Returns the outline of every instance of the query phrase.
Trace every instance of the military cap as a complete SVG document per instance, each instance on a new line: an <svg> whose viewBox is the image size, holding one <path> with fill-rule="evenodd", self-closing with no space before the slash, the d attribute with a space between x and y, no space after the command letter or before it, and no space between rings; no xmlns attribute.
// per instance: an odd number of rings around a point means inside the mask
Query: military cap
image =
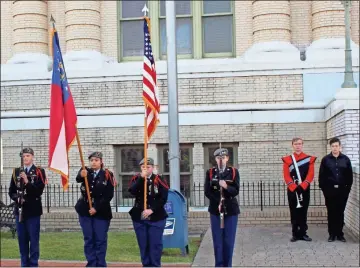
<svg viewBox="0 0 360 268"><path fill-rule="evenodd" d="M32 148L28 147L27 148L23 148L22 152L23 154L26 153L34 155L34 152Z"/></svg>
<svg viewBox="0 0 360 268"><path fill-rule="evenodd" d="M154 160L151 158L147 158L147 165L154 165ZM144 164L145 160L146 159L142 159L139 164L140 166Z"/></svg>
<svg viewBox="0 0 360 268"><path fill-rule="evenodd" d="M217 156L224 156L224 155L228 156L228 150L225 148L220 148L216 150L215 150L214 154L215 158Z"/></svg>
<svg viewBox="0 0 360 268"><path fill-rule="evenodd" d="M93 157L99 158L102 159L103 158L103 154L100 152L94 152L90 154L88 158L89 160Z"/></svg>

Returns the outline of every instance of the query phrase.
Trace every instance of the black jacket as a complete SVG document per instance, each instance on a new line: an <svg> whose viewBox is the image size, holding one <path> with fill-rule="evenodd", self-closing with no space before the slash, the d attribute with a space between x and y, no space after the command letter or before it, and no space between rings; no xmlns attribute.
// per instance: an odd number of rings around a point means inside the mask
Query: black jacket
<svg viewBox="0 0 360 268"><path fill-rule="evenodd" d="M157 221L165 219L168 216L164 208L168 198L168 190L169 188L165 181L158 175L152 174L147 180L147 209L152 209L154 214L151 214L149 220L152 221ZM142 212L144 209L144 179L138 174L131 179L130 184L129 191L135 198L135 203L133 208L129 212L133 221L140 221Z"/></svg>
<svg viewBox="0 0 360 268"><path fill-rule="evenodd" d="M86 167L88 172L88 176L87 176L90 194L92 201L92 206L95 208L96 212L93 216L90 216L89 211L89 206L84 179L80 174L82 169L80 169L76 178L76 182L81 183L80 191L81 189L81 196L76 205L75 206L76 211L80 216L84 216L91 217L108 220L112 219L112 212L110 203L114 195L114 187L115 181L114 176L112 172L108 170L100 169L98 173L94 179L94 171L91 169Z"/></svg>
<svg viewBox="0 0 360 268"><path fill-rule="evenodd" d="M226 180L232 182L227 182L228 187L223 191L225 199L225 216L237 215L241 213L240 212L239 205L236 197L239 193L240 177L238 170L235 168L230 167L226 167L224 171L220 176L220 180ZM208 210L211 214L220 215L218 207L220 203L220 187L218 182L219 176L217 167L212 169L208 170L206 174L204 186L205 195L209 200L210 202Z"/></svg>
<svg viewBox="0 0 360 268"><path fill-rule="evenodd" d="M334 185L339 185L339 187L344 187L350 190L353 183L353 172L351 162L349 158L345 155L341 153L336 159L331 153L322 158L319 173L319 186L323 191L330 188L334 188Z"/></svg>
<svg viewBox="0 0 360 268"><path fill-rule="evenodd" d="M32 165L27 175L29 181L25 187L24 185L24 202L22 206L23 210L23 219L25 220L31 217L40 216L43 214L41 198L45 186L46 178L45 169ZM9 190L9 195L12 200L16 202L15 210L14 211L15 215L18 215L18 195L17 190L19 189L17 183L19 176L20 172L20 168L15 168L12 175Z"/></svg>

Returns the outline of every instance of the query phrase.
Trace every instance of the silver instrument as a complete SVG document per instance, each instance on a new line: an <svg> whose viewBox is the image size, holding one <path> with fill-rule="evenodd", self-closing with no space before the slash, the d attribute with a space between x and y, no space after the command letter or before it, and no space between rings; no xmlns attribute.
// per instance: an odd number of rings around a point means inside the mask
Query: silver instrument
<svg viewBox="0 0 360 268"><path fill-rule="evenodd" d="M293 154L291 156L292 158L294 167L297 175L297 179L296 179L293 177L294 182L298 185L299 185L303 182L302 181L298 167L297 163ZM303 201L303 197L301 193L300 196L296 191L297 203L297 207L295 208L300 208L303 206L299 203Z"/></svg>

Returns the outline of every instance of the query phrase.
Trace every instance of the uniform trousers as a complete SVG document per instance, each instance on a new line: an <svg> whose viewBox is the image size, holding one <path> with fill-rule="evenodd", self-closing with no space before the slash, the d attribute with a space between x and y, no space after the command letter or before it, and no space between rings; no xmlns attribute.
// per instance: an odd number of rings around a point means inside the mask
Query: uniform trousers
<svg viewBox="0 0 360 268"><path fill-rule="evenodd" d="M79 215L79 221L82 229L84 240L84 253L87 260L87 264L86 267L106 267L107 265L105 260L106 256L107 246L107 235L110 224L110 220L101 219L93 217Z"/></svg>
<svg viewBox="0 0 360 268"><path fill-rule="evenodd" d="M238 215L226 216L224 218L224 229L220 229L220 216L218 215L210 214L211 229L212 233L214 251L215 259L215 267L232 267L232 261L236 232L238 219Z"/></svg>
<svg viewBox="0 0 360 268"><path fill-rule="evenodd" d="M325 199L325 203L327 208L328 222L328 231L329 235L334 236L342 237L344 235L343 231L344 221L344 213L349 194L349 190L345 188L332 188L328 189L324 189L323 192Z"/></svg>
<svg viewBox="0 0 360 268"><path fill-rule="evenodd" d="M147 220L133 221L133 224L136 235L139 248L140 249L141 259L143 267L161 267L161 258L163 246L162 238L165 226L166 219L158 221L151 221Z"/></svg>
<svg viewBox="0 0 360 268"><path fill-rule="evenodd" d="M296 192L292 192L288 191L288 201L290 210L292 229L292 233L293 237L300 238L301 238L306 235L308 229L307 220L307 215L310 199L310 189L308 188L307 190L302 192L303 201L299 203L303 206L301 208L297 208L297 201Z"/></svg>
<svg viewBox="0 0 360 268"><path fill-rule="evenodd" d="M38 267L39 251L40 227L40 216L31 217L22 221L20 224L19 220L19 216L17 214L16 219L16 225L18 236L19 249L21 258L21 267Z"/></svg>

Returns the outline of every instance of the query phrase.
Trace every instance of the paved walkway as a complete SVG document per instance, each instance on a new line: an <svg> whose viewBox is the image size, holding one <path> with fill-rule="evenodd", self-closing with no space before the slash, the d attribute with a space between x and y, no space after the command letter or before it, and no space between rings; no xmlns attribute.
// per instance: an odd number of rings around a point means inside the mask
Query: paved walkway
<svg viewBox="0 0 360 268"><path fill-rule="evenodd" d="M85 262L77 261L58 261L40 260L39 262L39 266L42 267L85 267L86 263ZM1 259L0 267L20 267L20 261L18 260ZM110 267L141 267L143 266L139 263L125 263L107 262L107 266ZM162 264L162 267L189 267L192 265L188 264Z"/></svg>
<svg viewBox="0 0 360 268"><path fill-rule="evenodd" d="M308 268L321 266L324 267L359 267L359 243L354 240L350 237L345 235L347 239L347 243L336 241L331 243L327 242L327 226L314 226L310 225L308 234L313 240L312 242L298 241L293 243L289 241L290 237L290 228L285 226L277 227L263 227L259 226L251 227L239 227L236 237L235 247L233 261L233 267L295 267L304 266ZM193 267L200 266L214 267L214 259L212 243L211 230L209 229L206 233L193 263Z"/></svg>

